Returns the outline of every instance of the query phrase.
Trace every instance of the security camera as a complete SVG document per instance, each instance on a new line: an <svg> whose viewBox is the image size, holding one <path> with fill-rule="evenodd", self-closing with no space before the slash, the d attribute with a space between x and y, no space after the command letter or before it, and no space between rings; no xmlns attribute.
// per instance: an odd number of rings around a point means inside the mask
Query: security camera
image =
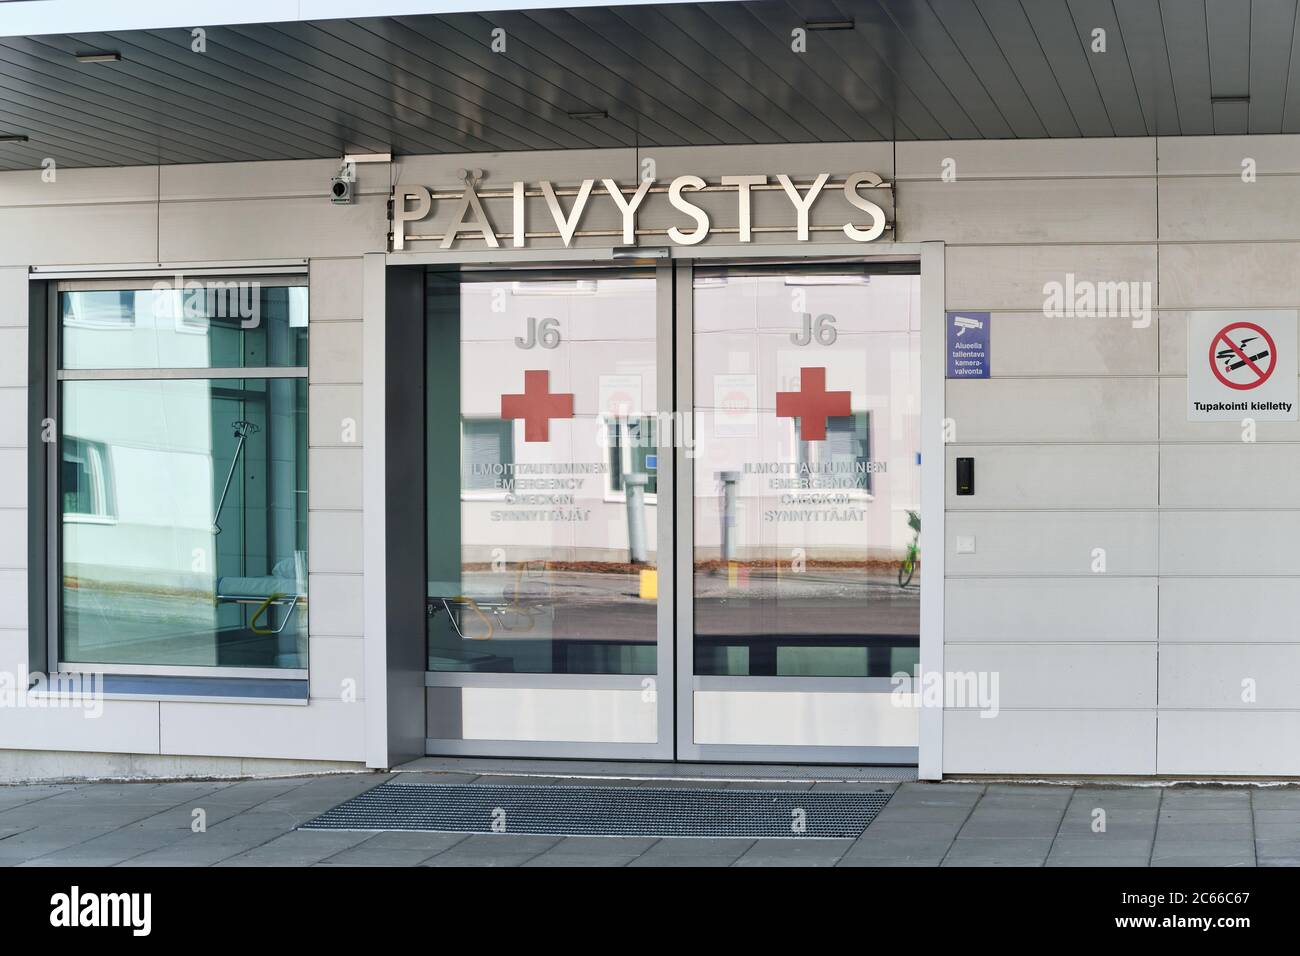
<svg viewBox="0 0 1300 956"><path fill-rule="evenodd" d="M353 202L354 186L356 179L356 164L345 159L341 165L335 177L331 179L330 194L331 202L335 204L347 204Z"/></svg>

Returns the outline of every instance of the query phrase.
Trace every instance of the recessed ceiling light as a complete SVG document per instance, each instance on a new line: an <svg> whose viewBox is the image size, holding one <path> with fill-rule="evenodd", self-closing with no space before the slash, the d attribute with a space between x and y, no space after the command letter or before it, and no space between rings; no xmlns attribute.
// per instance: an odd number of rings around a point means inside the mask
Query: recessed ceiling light
<svg viewBox="0 0 1300 956"><path fill-rule="evenodd" d="M29 137L27 135L19 134L0 134L0 143L25 143L29 141Z"/></svg>
<svg viewBox="0 0 1300 956"><path fill-rule="evenodd" d="M77 61L81 63L94 63L117 62L121 61L121 55L117 52L112 52L105 51L80 54L76 54Z"/></svg>
<svg viewBox="0 0 1300 956"><path fill-rule="evenodd" d="M804 25L807 30L812 31L820 31L853 30L855 26L855 21L849 17L845 19L819 19L806 21Z"/></svg>
<svg viewBox="0 0 1300 956"><path fill-rule="evenodd" d="M607 111L592 110L587 111L576 111L567 113L569 118L575 120L590 120L605 119L609 117Z"/></svg>

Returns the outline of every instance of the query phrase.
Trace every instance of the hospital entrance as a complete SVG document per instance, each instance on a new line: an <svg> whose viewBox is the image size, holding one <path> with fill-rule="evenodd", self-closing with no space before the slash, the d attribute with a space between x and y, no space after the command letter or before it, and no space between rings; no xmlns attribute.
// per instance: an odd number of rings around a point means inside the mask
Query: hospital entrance
<svg viewBox="0 0 1300 956"><path fill-rule="evenodd" d="M911 692L920 654L920 275L916 261L822 260L674 261L628 268L430 268L424 275L426 750L429 754L899 764L916 763L918 715Z"/></svg>

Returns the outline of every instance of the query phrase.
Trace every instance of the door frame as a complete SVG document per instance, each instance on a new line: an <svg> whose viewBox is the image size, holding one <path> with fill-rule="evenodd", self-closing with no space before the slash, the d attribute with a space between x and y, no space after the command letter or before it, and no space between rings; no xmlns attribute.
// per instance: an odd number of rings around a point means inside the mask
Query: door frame
<svg viewBox="0 0 1300 956"><path fill-rule="evenodd" d="M692 269L696 262L778 259L793 263L826 259L911 260L920 262L921 548L930 585L922 588L920 614L920 666L922 675L943 675L946 456L943 429L946 413L944 349L945 245L935 241L916 243L879 242L867 247L851 242L708 245L702 248L672 247L656 267L657 374L661 411L686 412L692 408L693 348L681 325L689 320ZM883 753L884 748L828 748L696 745L692 738L693 696L698 682L734 679L694 677L690 556L693 509L691 460L677 454L677 437L659 434L660 461L672 461L674 480L658 490L658 534L674 547L656 549L659 569L657 715L658 741L654 744L609 744L537 741L440 741L439 753L447 755L760 762L914 763L922 779L940 779L942 772L943 706L920 706L917 748L887 748L907 753ZM369 346L384 334L384 291L372 289L373 282L392 266L553 266L558 269L615 264L613 248L499 250L456 249L439 252L392 252L367 256L366 321L379 320L366 339ZM480 675L482 686L593 687L644 686L640 675ZM373 406L369 397L384 390L384 358L369 353L366 362L365 395L368 421L385 407L382 398ZM387 680L367 680L368 707L387 715L389 691ZM366 499L367 527L387 521L382 486ZM377 665L388 658L381 639L366 657ZM782 678L782 683L816 681L827 689L835 679ZM376 753L385 721L377 721L371 741ZM367 611L367 622L386 623L386 615ZM684 546L688 552L683 579Z"/></svg>
<svg viewBox="0 0 1300 956"><path fill-rule="evenodd" d="M920 372L919 390L921 446L921 548L930 585L921 587L920 666L922 675L942 672L944 468L943 427L945 397L943 354L943 243L924 243L915 245L891 244L886 252L875 246L876 255L863 255L862 249L829 244L785 255L765 246L736 257L710 248L707 256L675 257L674 298L677 313L675 363L678 381L673 408L682 415L692 414L695 402L694 373L694 267L714 263L743 263L747 259L784 259L797 269L798 260L852 259L859 261L913 261L920 267ZM938 779L942 745L942 707L919 708L917 747L862 747L699 744L693 739L696 691L767 691L840 693L891 693L896 689L892 678L775 677L714 677L694 674L694 460L675 454L677 626L675 698L677 717L676 759L683 761L812 763L917 766L920 777Z"/></svg>

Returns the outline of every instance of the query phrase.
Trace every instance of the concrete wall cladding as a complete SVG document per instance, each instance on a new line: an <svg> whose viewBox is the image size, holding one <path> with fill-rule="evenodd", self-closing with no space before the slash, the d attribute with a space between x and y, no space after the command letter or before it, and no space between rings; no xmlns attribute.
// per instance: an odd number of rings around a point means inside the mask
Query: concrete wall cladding
<svg viewBox="0 0 1300 956"><path fill-rule="evenodd" d="M311 290L310 416L311 701L307 707L111 699L98 722L71 710L9 711L0 724L0 748L362 762L365 702L344 703L342 681L353 676L364 699L363 648L383 635L365 634L363 619L362 255L384 251L388 178L451 189L456 168L484 168L493 182L614 175L631 181L649 155L659 176L874 171L897 180L898 240L946 242L946 306L993 313L992 378L947 383L947 415L956 426L947 466L945 669L993 672L999 676L999 715L956 707L944 715L944 772L1062 774L1300 774L1300 549L1300 423L1260 423L1256 443L1243 442L1237 423L1191 424L1185 420L1186 321L1192 309L1300 308L1300 137L1008 141L687 149L409 158L388 167L364 167L358 203L336 208L323 198L333 161L59 171L57 184L41 183L39 171L0 174L0 669L26 672L26 269L32 265L221 263L309 258ZM1150 291L1152 314L1057 318L1044 314L1045 283L1131 281ZM952 496L952 457L976 458L976 495ZM975 553L956 553L957 537L975 538ZM1243 702L1243 681L1255 681L1254 703Z"/></svg>
<svg viewBox="0 0 1300 956"><path fill-rule="evenodd" d="M364 760L364 705L361 475L364 440L362 425L362 253L383 249L387 174L369 179L354 206L332 207L322 196L338 164L329 161L109 169L60 169L54 182L43 182L39 172L0 174L0 670L17 675L46 668L44 660L28 660L26 465L28 266L120 264L142 267L296 260L310 266L309 423L310 698L308 706L139 699L105 701L102 717L89 721L78 708L7 709L0 725L0 776L275 772L304 764L357 765ZM15 751L67 751L76 761L19 753ZM345 691L355 687L356 701L345 700Z"/></svg>
<svg viewBox="0 0 1300 956"><path fill-rule="evenodd" d="M1260 422L1255 442L1244 441L1241 424L1186 422L1186 314L1197 309L1296 308L1300 303L1300 140L1295 137L1222 137L1068 142L911 144L898 146L900 239L945 239L947 308L990 310L993 324L992 378L948 382L946 411L956 429L948 454L976 459L976 495L947 498L945 669L999 672L1001 712L995 719L961 708L945 714L944 772L1135 774L1294 774L1300 772L1300 638L1296 626L1300 561L1292 543L1300 523L1300 424ZM1076 281L1150 283L1154 313L1064 318L1044 314L1045 283ZM975 538L975 553L956 553L957 537ZM945 160L952 160L956 181L942 181Z"/></svg>

